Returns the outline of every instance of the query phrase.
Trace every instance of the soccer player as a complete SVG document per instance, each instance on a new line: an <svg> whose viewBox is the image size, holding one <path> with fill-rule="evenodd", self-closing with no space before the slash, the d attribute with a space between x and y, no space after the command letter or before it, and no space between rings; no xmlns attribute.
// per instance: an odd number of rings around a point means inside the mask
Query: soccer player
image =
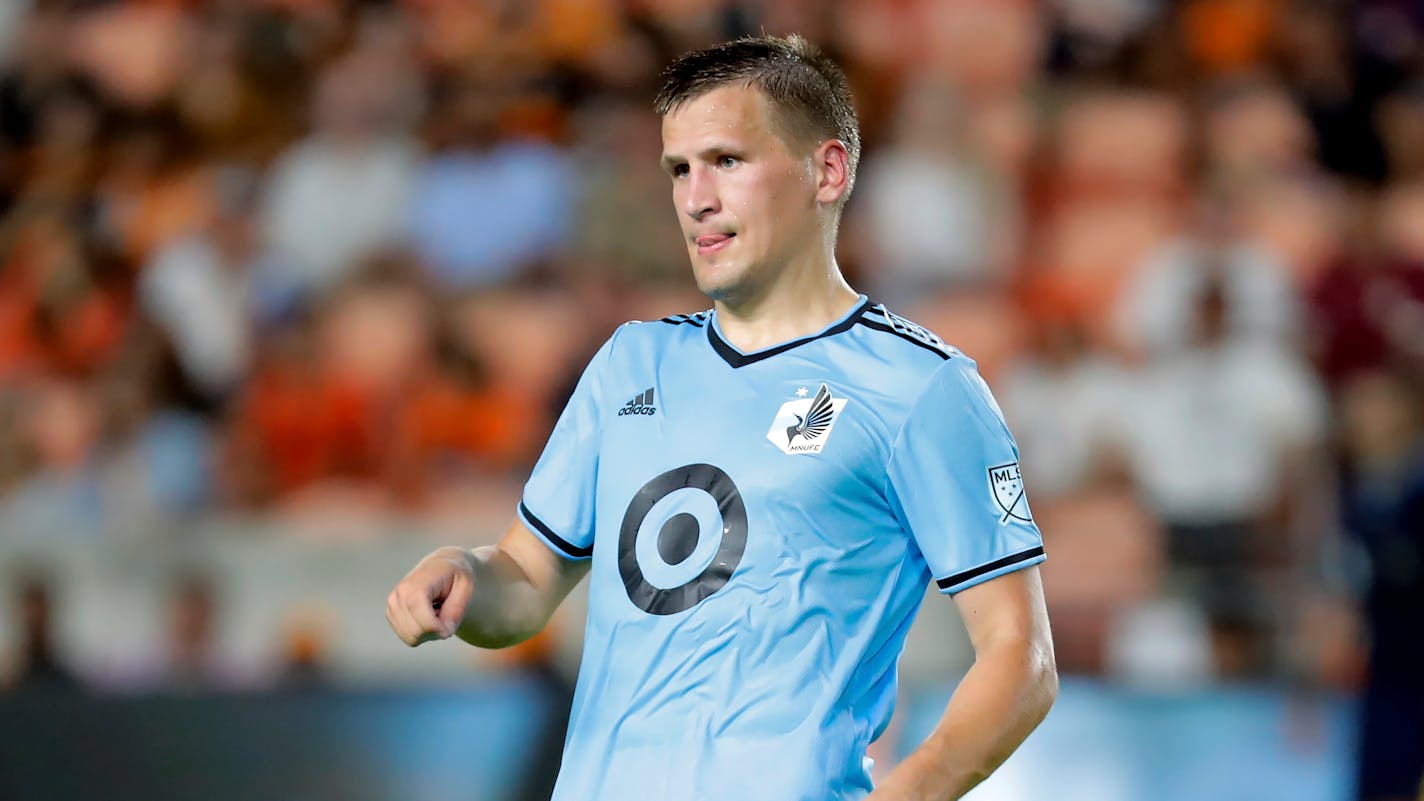
<svg viewBox="0 0 1424 801"><path fill-rule="evenodd" d="M584 652L554 801L830 801L922 801L958 798L991 773L1043 718L1056 695L1056 672L1037 564L1045 557L1019 475L1017 449L974 362L931 333L857 294L842 277L833 254L839 215L853 184L860 148L858 125L843 72L800 37L733 41L681 57L667 69L655 106L663 119L663 160L698 286L713 302L712 310L620 326L589 363L528 482L514 524L496 546L439 549L422 560L390 593L386 616L409 646L454 635L479 647L506 647L538 632L570 589L588 573L591 584ZM977 656L931 736L873 789L866 750L892 716L902 644L930 579L959 606Z"/></svg>

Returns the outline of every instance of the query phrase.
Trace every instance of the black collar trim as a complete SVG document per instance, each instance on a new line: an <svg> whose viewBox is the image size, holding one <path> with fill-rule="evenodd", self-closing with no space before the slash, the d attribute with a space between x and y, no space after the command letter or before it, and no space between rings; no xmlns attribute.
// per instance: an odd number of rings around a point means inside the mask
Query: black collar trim
<svg viewBox="0 0 1424 801"><path fill-rule="evenodd" d="M871 305L871 301L867 298L856 307L839 323L814 335L748 354L742 353L723 339L717 331L715 325L709 323L706 327L709 342L716 353L733 368L739 368L780 354L810 342L847 331L855 325Z"/></svg>

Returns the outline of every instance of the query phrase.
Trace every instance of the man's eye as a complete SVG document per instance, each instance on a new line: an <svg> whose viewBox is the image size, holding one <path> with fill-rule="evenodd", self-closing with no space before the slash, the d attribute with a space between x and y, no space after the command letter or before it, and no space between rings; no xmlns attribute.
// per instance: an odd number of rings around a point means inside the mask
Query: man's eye
<svg viewBox="0 0 1424 801"><path fill-rule="evenodd" d="M688 173L689 169L687 164L680 164L674 166L671 170L671 175L675 178L685 177Z"/></svg>
<svg viewBox="0 0 1424 801"><path fill-rule="evenodd" d="M718 166L725 168L730 168L735 166L738 162L737 158L730 156L721 156L718 160Z"/></svg>

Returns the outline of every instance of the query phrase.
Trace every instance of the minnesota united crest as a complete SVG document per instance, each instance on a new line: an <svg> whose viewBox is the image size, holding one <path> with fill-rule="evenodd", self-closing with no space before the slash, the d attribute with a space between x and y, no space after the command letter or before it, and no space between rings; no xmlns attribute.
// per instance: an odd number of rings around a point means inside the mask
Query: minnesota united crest
<svg viewBox="0 0 1424 801"><path fill-rule="evenodd" d="M822 382L814 397L789 401L782 405L766 435L768 440L788 455L821 453L838 417L848 403L848 399L833 397L827 385ZM804 397L807 389L803 388L796 393Z"/></svg>

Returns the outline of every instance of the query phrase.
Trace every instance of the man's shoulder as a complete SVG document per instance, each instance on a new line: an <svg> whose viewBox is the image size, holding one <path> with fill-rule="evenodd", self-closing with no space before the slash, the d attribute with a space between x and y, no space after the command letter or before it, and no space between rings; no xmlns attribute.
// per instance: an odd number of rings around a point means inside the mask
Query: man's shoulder
<svg viewBox="0 0 1424 801"><path fill-rule="evenodd" d="M872 351L879 361L908 378L926 378L940 371L948 361L966 359L965 355L928 328L889 310L884 304L869 304L857 321L857 328L861 333L858 339L862 346Z"/></svg>
<svg viewBox="0 0 1424 801"><path fill-rule="evenodd" d="M646 322L640 321L631 321L629 325L645 326L651 331L667 331L662 326L690 326L694 328L702 328L709 324L711 309L683 314L677 314L661 318L655 321Z"/></svg>
<svg viewBox="0 0 1424 801"><path fill-rule="evenodd" d="M705 328L709 324L710 310L681 314L676 314L653 320L629 320L618 327L611 338L615 350L626 348L642 349L664 347L705 335Z"/></svg>

